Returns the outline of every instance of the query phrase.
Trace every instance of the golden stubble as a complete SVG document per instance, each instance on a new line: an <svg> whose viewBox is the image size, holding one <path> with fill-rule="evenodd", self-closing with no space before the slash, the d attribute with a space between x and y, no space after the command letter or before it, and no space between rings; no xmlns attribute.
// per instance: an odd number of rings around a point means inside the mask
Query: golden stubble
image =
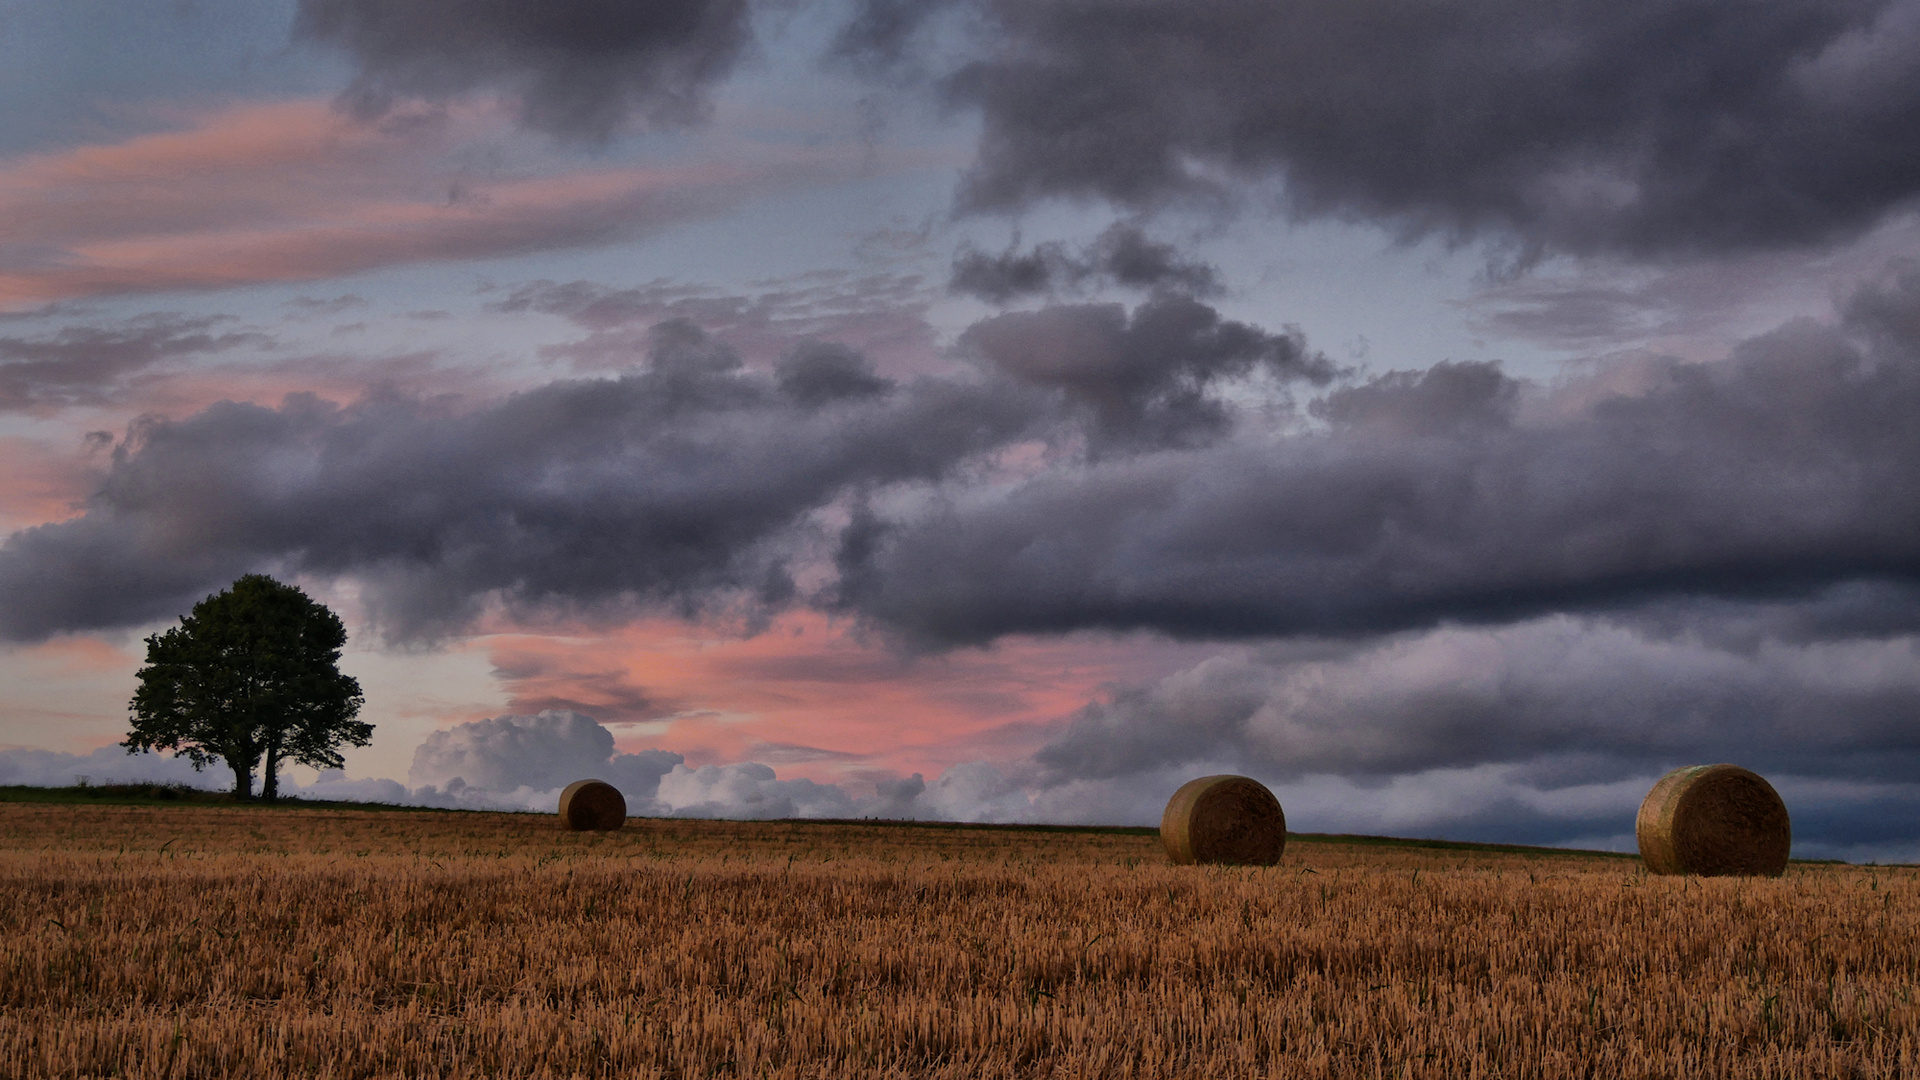
<svg viewBox="0 0 1920 1080"><path fill-rule="evenodd" d="M1920 1075L1920 873L1910 869L1795 865L1780 879L1650 878L1635 859L1376 847L1296 838L1275 868L1169 866L1155 836L810 824L632 820L619 832L566 834L543 816L0 804L0 1064L19 1077L1124 1077L1891 1077Z"/></svg>

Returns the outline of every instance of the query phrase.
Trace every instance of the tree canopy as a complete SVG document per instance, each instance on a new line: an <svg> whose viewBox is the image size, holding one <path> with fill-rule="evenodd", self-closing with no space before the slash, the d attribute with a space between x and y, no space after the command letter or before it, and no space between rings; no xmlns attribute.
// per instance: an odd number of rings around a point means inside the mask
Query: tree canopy
<svg viewBox="0 0 1920 1080"><path fill-rule="evenodd" d="M130 752L165 749L190 759L196 769L221 760L235 773L235 794L250 799L255 768L262 766L262 797L276 798L278 769L286 760L318 768L342 768L341 745L366 746L373 726L355 719L364 701L358 682L337 668L347 634L339 617L299 589L262 574L250 574L196 604L178 626L147 638L146 666L138 672L139 685L129 705L132 730L122 745Z"/></svg>

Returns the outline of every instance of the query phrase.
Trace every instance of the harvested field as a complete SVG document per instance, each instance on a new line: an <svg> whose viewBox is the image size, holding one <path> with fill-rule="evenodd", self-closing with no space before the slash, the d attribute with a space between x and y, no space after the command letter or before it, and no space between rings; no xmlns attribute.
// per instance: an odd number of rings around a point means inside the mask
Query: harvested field
<svg viewBox="0 0 1920 1080"><path fill-rule="evenodd" d="M1796 863L1779 879L1652 877L1632 858L1397 847L1294 837L1275 868L1170 866L1153 834L637 820L615 833L561 833L546 816L175 806L0 805L0 1062L22 1077L1109 1076L1170 1077L1912 1077L1920 1071L1920 872Z"/></svg>

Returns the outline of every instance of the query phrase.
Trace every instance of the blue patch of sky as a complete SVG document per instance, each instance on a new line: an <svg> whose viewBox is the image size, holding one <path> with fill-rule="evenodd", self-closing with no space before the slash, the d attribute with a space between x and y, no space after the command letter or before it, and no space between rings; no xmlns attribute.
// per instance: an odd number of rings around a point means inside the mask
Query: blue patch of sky
<svg viewBox="0 0 1920 1080"><path fill-rule="evenodd" d="M0 5L0 153L13 154L105 140L176 126L164 108L233 100L283 97L333 92L347 83L351 71L344 57L288 41L296 5L291 0L14 0Z"/></svg>

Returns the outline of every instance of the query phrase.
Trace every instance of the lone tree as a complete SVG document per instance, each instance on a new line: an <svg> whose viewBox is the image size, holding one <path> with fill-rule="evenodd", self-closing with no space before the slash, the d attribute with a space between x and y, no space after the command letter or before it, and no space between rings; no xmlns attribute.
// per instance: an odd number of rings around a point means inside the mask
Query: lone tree
<svg viewBox="0 0 1920 1080"><path fill-rule="evenodd" d="M140 684L130 703L131 732L122 745L130 752L165 749L190 759L196 770L221 759L234 771L236 796L251 799L255 766L264 760L262 797L276 799L278 769L285 759L318 768L342 768L341 745L366 746L373 726L355 719L364 701L358 682L337 669L346 634L339 617L297 588L256 573L239 578L230 588L200 601L176 628L146 638L148 664L137 673Z"/></svg>

